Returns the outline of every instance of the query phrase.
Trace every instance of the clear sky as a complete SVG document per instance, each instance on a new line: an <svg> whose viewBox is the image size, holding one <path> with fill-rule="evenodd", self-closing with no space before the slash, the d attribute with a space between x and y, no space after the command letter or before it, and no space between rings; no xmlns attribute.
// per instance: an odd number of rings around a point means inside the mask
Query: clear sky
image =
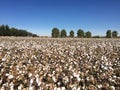
<svg viewBox="0 0 120 90"><path fill-rule="evenodd" d="M56 27L60 29L61 30L65 28L68 34L70 30L76 31L75 32L76 35L78 29L82 29L86 32L87 31L91 31L93 35L105 35L107 30L109 29L112 30L117 30L119 33L120 36L120 0L0 0L0 25L2 24L6 24L12 27L15 27L21 29L25 29L33 33L40 35L45 35L50 36L52 28Z"/></svg>

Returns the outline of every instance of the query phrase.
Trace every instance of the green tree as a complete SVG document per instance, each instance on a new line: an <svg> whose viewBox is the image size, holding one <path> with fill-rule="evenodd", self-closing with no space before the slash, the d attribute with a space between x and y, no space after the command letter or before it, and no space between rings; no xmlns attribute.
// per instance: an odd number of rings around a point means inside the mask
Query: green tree
<svg viewBox="0 0 120 90"><path fill-rule="evenodd" d="M77 37L79 38L83 38L84 36L84 31L81 29L80 28L77 32Z"/></svg>
<svg viewBox="0 0 120 90"><path fill-rule="evenodd" d="M106 35L107 38L111 38L112 36L111 30L107 30Z"/></svg>
<svg viewBox="0 0 120 90"><path fill-rule="evenodd" d="M63 38L67 37L67 33L65 29L64 28L61 32L61 37Z"/></svg>
<svg viewBox="0 0 120 90"><path fill-rule="evenodd" d="M100 36L98 34L97 36L93 36L92 38L100 38Z"/></svg>
<svg viewBox="0 0 120 90"><path fill-rule="evenodd" d="M74 31L72 29L70 32L70 37L74 37Z"/></svg>
<svg viewBox="0 0 120 90"><path fill-rule="evenodd" d="M87 31L85 34L86 39L87 38L91 38L92 35L90 31Z"/></svg>
<svg viewBox="0 0 120 90"><path fill-rule="evenodd" d="M117 38L118 36L118 32L117 31L113 31L112 33L112 37Z"/></svg>
<svg viewBox="0 0 120 90"><path fill-rule="evenodd" d="M7 25L1 25L0 28L0 36L38 36L35 34L31 34L33 33L28 32L25 30L19 29L21 30L14 28L9 28L9 26Z"/></svg>
<svg viewBox="0 0 120 90"><path fill-rule="evenodd" d="M53 38L58 38L60 35L59 29L57 28L53 28L52 30L52 34L51 34Z"/></svg>

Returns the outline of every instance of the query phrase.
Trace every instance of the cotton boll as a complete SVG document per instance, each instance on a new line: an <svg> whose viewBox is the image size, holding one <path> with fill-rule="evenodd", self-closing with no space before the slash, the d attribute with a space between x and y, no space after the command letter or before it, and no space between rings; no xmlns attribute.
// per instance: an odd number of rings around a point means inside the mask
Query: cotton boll
<svg viewBox="0 0 120 90"><path fill-rule="evenodd" d="M36 90L34 89L35 87L34 86L30 86L29 89L30 90Z"/></svg>
<svg viewBox="0 0 120 90"><path fill-rule="evenodd" d="M2 85L1 90L5 90L5 86Z"/></svg>
<svg viewBox="0 0 120 90"><path fill-rule="evenodd" d="M79 77L77 77L77 80L80 81L82 79Z"/></svg>
<svg viewBox="0 0 120 90"><path fill-rule="evenodd" d="M29 73L29 77L33 76L32 75L32 73Z"/></svg>
<svg viewBox="0 0 120 90"><path fill-rule="evenodd" d="M114 86L110 86L110 90L115 90L115 87Z"/></svg>
<svg viewBox="0 0 120 90"><path fill-rule="evenodd" d="M117 79L116 78L118 77L114 75L113 78Z"/></svg>
<svg viewBox="0 0 120 90"><path fill-rule="evenodd" d="M108 70L108 68L106 67L104 67L104 70Z"/></svg>
<svg viewBox="0 0 120 90"><path fill-rule="evenodd" d="M8 78L11 79L15 77L13 75L9 75Z"/></svg>
<svg viewBox="0 0 120 90"><path fill-rule="evenodd" d="M103 86L101 85L97 85L98 88L101 88Z"/></svg>
<svg viewBox="0 0 120 90"><path fill-rule="evenodd" d="M2 61L5 62L6 60L6 58L2 58Z"/></svg>
<svg viewBox="0 0 120 90"><path fill-rule="evenodd" d="M21 83L18 87L18 90L22 90L23 86Z"/></svg>
<svg viewBox="0 0 120 90"><path fill-rule="evenodd" d="M10 90L14 90L14 85L12 81L10 84Z"/></svg>
<svg viewBox="0 0 120 90"><path fill-rule="evenodd" d="M5 76L9 76L8 72L7 74L6 72Z"/></svg>
<svg viewBox="0 0 120 90"><path fill-rule="evenodd" d="M33 81L34 81L32 77L30 80L30 85L32 85Z"/></svg>
<svg viewBox="0 0 120 90"><path fill-rule="evenodd" d="M53 76L52 78L55 83L57 81L55 77Z"/></svg>
<svg viewBox="0 0 120 90"><path fill-rule="evenodd" d="M65 87L61 87L61 90L66 90Z"/></svg>

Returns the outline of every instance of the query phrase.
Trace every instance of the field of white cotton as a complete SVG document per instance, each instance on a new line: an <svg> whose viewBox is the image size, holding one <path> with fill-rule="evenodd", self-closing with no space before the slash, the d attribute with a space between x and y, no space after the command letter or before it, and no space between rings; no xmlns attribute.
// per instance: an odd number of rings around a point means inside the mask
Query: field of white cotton
<svg viewBox="0 0 120 90"><path fill-rule="evenodd" d="M84 38L42 38L36 37L38 38L28 37L0 37L0 90L120 90L120 39L107 39L103 38L97 39L93 38L89 39Z"/></svg>

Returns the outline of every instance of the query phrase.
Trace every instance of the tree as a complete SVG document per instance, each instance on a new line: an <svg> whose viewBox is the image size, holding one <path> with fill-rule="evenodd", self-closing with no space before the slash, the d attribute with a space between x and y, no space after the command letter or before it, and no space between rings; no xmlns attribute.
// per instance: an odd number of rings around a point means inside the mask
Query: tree
<svg viewBox="0 0 120 90"><path fill-rule="evenodd" d="M77 37L79 38L83 38L84 36L84 31L81 29L80 28L77 32Z"/></svg>
<svg viewBox="0 0 120 90"><path fill-rule="evenodd" d="M118 36L118 32L117 31L113 31L112 33L112 37L117 38Z"/></svg>
<svg viewBox="0 0 120 90"><path fill-rule="evenodd" d="M100 36L98 34L97 36L93 36L92 38L100 38Z"/></svg>
<svg viewBox="0 0 120 90"><path fill-rule="evenodd" d="M57 28L53 28L52 31L52 37L55 38L59 37L60 35L59 29Z"/></svg>
<svg viewBox="0 0 120 90"><path fill-rule="evenodd" d="M72 29L70 32L70 37L74 37L74 31Z"/></svg>
<svg viewBox="0 0 120 90"><path fill-rule="evenodd" d="M112 37L111 30L107 30L106 35L107 38L111 38Z"/></svg>
<svg viewBox="0 0 120 90"><path fill-rule="evenodd" d="M61 36L62 38L67 37L67 33L65 29L64 28L61 32Z"/></svg>
<svg viewBox="0 0 120 90"><path fill-rule="evenodd" d="M87 38L90 38L92 36L90 31L87 31L85 34L86 39Z"/></svg>
<svg viewBox="0 0 120 90"><path fill-rule="evenodd" d="M37 35L31 33L26 31L26 30L19 29L21 30L14 28L9 28L9 26L7 25L1 25L0 28L0 36L36 36L37 38Z"/></svg>

